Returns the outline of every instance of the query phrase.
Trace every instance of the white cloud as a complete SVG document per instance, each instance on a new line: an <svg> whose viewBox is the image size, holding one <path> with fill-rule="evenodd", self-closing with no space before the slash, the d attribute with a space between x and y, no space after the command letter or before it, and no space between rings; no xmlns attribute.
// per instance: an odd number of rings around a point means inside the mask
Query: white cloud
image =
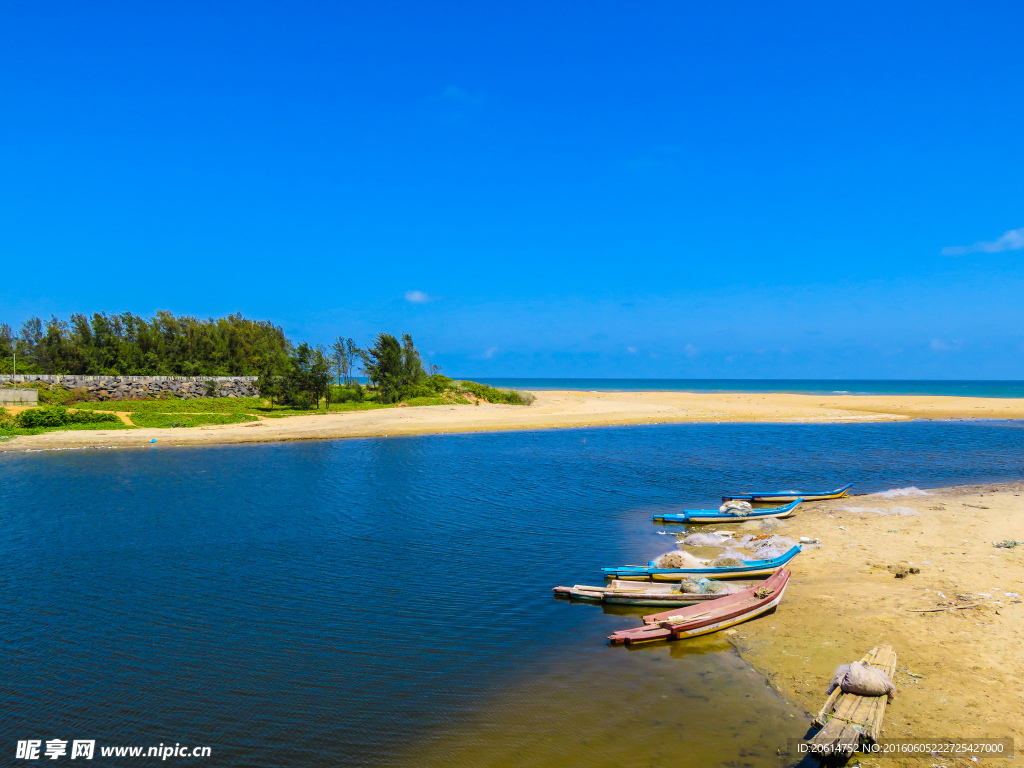
<svg viewBox="0 0 1024 768"><path fill-rule="evenodd" d="M694 346L690 344L686 344L684 348L684 354L688 357L694 357L699 353L699 349Z"/></svg>
<svg viewBox="0 0 1024 768"><path fill-rule="evenodd" d="M960 340L954 340L949 342L939 339L932 339L930 343L930 348L934 351L958 351L962 345Z"/></svg>
<svg viewBox="0 0 1024 768"><path fill-rule="evenodd" d="M638 350L635 346L627 346L626 348L626 352L630 354L635 354L639 351Z"/></svg>
<svg viewBox="0 0 1024 768"><path fill-rule="evenodd" d="M957 246L942 248L941 255L955 256L978 252L985 253L997 253L1020 250L1024 249L1024 227L1018 229L1010 230L994 241L981 241L969 246Z"/></svg>
<svg viewBox="0 0 1024 768"><path fill-rule="evenodd" d="M431 296L427 293L419 290L409 290L404 295L405 300L411 303L427 303L436 299Z"/></svg>
<svg viewBox="0 0 1024 768"><path fill-rule="evenodd" d="M498 350L498 347L489 347L483 354L483 359L491 359Z"/></svg>

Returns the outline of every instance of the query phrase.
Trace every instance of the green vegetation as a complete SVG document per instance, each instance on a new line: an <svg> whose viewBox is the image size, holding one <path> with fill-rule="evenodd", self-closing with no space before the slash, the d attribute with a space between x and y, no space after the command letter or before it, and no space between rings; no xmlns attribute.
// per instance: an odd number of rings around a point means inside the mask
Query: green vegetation
<svg viewBox="0 0 1024 768"><path fill-rule="evenodd" d="M116 400L78 404L74 407L82 410L99 411L115 411L133 413L258 413L265 410L270 410L268 403L263 398L251 397L249 398L212 398L133 400Z"/></svg>
<svg viewBox="0 0 1024 768"><path fill-rule="evenodd" d="M60 407L48 406L23 411L15 417L5 409L0 408L0 437L6 438L17 435L34 435L58 430L133 429L121 421L116 415L107 413L82 413L70 412Z"/></svg>
<svg viewBox="0 0 1024 768"><path fill-rule="evenodd" d="M71 411L61 406L43 406L22 411L14 419L21 428L47 427L61 427L71 425L88 425L97 424L122 423L119 417L110 413L94 413L86 411Z"/></svg>
<svg viewBox="0 0 1024 768"><path fill-rule="evenodd" d="M253 417L276 418L308 414L310 409L287 406L273 406L264 398L253 397L249 398L213 398L140 400L92 402L75 405L79 410L96 412L113 411L130 413L132 422L141 425L134 414L168 415L183 414L248 415ZM331 413L387 407L371 401L361 402L332 402L329 409Z"/></svg>
<svg viewBox="0 0 1024 768"><path fill-rule="evenodd" d="M135 426L168 428L241 423L302 414L314 409L332 413L407 405L419 406L489 402L528 406L534 396L443 376L435 365L425 364L410 335L378 334L370 348L362 351L351 338L338 337L329 349L303 342L294 347L278 326L233 315L224 318L201 320L160 311L149 320L130 314L73 314L69 321L29 319L16 337L8 325L0 325L0 374L12 372L16 353L18 373L101 375L185 375L189 376L254 375L260 397L179 399L171 397L86 403L87 390L36 381L16 385L37 389L42 407L25 411L15 419L4 411L0 419L0 433L25 434L54 429L131 428L110 411L127 412ZM354 376L358 366L366 372L371 385L363 386ZM217 389L211 381L206 395L213 395Z"/></svg>
<svg viewBox="0 0 1024 768"><path fill-rule="evenodd" d="M110 375L255 375L268 366L283 365L292 349L282 330L268 321L250 321L237 314L223 318L202 320L191 317L176 317L170 312L161 311L148 320L128 313L117 315L96 312L89 318L82 314L73 314L67 322L53 317L45 323L34 317L24 323L17 338L8 325L0 325L0 373L12 373L16 351L18 373Z"/></svg>
<svg viewBox="0 0 1024 768"><path fill-rule="evenodd" d="M458 384L461 389L472 394L480 400L484 400L493 403L502 403L516 405L529 405L536 400L534 394L520 392L513 390L504 390L474 382L464 381Z"/></svg>
<svg viewBox="0 0 1024 768"><path fill-rule="evenodd" d="M170 414L146 412L139 412L131 414L130 419L133 424L139 427L172 428L253 422L258 420L256 416L242 413L225 414L217 413L178 413Z"/></svg>

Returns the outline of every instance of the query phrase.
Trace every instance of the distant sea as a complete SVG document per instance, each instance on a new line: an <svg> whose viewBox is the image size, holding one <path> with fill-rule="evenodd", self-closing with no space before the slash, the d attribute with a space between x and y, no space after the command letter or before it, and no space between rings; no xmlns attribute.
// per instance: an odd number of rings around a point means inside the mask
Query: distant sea
<svg viewBox="0 0 1024 768"><path fill-rule="evenodd" d="M902 380L760 379L623 379L601 378L469 378L496 387L526 390L636 391L731 392L769 393L895 395L940 395L974 397L1024 398L1024 381L954 380Z"/></svg>

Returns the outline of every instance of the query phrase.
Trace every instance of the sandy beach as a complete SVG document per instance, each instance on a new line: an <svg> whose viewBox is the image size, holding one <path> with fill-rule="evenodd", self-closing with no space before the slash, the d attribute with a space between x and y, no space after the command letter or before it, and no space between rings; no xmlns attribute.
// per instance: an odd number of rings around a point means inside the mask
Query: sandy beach
<svg viewBox="0 0 1024 768"><path fill-rule="evenodd" d="M253 423L172 429L150 428L120 431L97 430L53 432L0 442L0 450L33 450L102 447L139 447L155 439L162 445L199 445L491 431L503 431L617 425L698 422L834 423L926 419L1024 419L1024 399L935 396L886 396L735 393L538 391L532 406L518 406L489 404L410 407L265 419Z"/></svg>
<svg viewBox="0 0 1024 768"><path fill-rule="evenodd" d="M824 702L827 683L837 665L856 660L877 644L891 644L898 655L897 696L886 716L883 738L1014 738L1018 749L1024 746L1024 656L1019 652L1024 642L1024 546L1012 549L993 547L995 541L1024 539L1024 483L928 490L928 496L857 496L805 506L779 533L792 537L819 538L823 546L806 550L793 564L793 577L784 601L775 614L737 627L728 635L744 657L765 674L775 688L813 715ZM970 766L971 760L855 758L863 766ZM888 566L920 567L921 572L897 579ZM1007 760L985 760L990 765L1014 764Z"/></svg>

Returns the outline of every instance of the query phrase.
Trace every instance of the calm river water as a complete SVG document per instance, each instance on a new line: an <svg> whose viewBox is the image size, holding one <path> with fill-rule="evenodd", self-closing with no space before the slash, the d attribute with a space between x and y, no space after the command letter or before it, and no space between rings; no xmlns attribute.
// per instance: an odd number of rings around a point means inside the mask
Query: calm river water
<svg viewBox="0 0 1024 768"><path fill-rule="evenodd" d="M12 760L17 739L95 739L100 746L210 745L212 759L166 761L223 766L782 766L776 749L807 731L807 717L774 694L718 637L627 650L604 645L610 631L635 625L643 609L609 610L554 600L549 589L556 584L600 583L599 566L642 562L670 547L648 519L653 510L716 500L719 492L759 486L833 486L852 480L861 492L1020 478L1024 467L1024 430L1006 422L831 425L677 425L218 447L0 454L0 598L5 609L0 656L0 734Z"/></svg>

